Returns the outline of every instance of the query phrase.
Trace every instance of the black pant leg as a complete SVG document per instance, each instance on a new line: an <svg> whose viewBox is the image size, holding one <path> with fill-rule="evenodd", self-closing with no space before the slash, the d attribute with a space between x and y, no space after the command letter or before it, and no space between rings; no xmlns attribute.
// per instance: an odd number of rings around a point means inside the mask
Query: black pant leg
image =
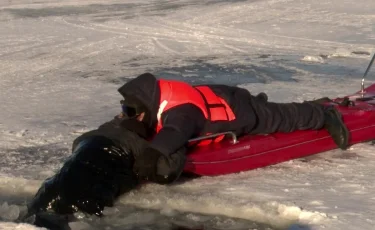
<svg viewBox="0 0 375 230"><path fill-rule="evenodd" d="M278 132L291 132L296 130L321 129L324 124L324 107L318 104L306 102L302 103L285 103L263 102L258 100L252 96L250 103L256 116L257 120L256 124L248 129L249 133L254 134L264 134Z"/></svg>

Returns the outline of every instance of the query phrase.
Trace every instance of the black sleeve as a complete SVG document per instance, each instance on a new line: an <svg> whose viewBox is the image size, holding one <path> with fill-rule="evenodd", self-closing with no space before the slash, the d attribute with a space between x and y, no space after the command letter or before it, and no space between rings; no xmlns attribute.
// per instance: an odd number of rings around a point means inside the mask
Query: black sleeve
<svg viewBox="0 0 375 230"><path fill-rule="evenodd" d="M159 151L167 156L169 156L176 151L186 145L188 140L196 136L198 136L203 129L205 125L206 119L202 111L196 106L192 104L184 104L169 110L162 114L162 120L163 128L159 132L154 138L151 143L151 147Z"/></svg>
<svg viewBox="0 0 375 230"><path fill-rule="evenodd" d="M92 136L103 136L108 138L120 144L123 148L132 152L135 157L141 153L149 144L143 137L144 132L140 122L132 121L127 119L123 119L116 116L115 118L99 126L97 129L89 131L76 138L73 142L72 147L72 152L80 142L85 139Z"/></svg>
<svg viewBox="0 0 375 230"><path fill-rule="evenodd" d="M186 161L186 148L184 147L171 154L170 157L166 157L159 159L157 166L157 174L154 182L161 184L168 184L172 183L178 179L182 172L183 172Z"/></svg>
<svg viewBox="0 0 375 230"><path fill-rule="evenodd" d="M85 133L75 139L72 147L73 151L80 142L91 136L104 136L119 143L125 150L132 152L136 162L141 157L143 152L150 144L143 136L145 131L142 123L134 120L123 119L116 117L115 118L99 126L98 129L92 130ZM168 184L174 182L182 172L184 168L186 157L185 153L186 149L184 148L180 148L168 157L164 158L157 163L157 176L153 182L161 184Z"/></svg>

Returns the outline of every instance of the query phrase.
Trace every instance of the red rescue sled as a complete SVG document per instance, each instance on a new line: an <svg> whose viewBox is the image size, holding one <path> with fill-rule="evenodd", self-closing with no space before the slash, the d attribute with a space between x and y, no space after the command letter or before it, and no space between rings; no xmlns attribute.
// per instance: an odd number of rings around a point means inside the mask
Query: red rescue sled
<svg viewBox="0 0 375 230"><path fill-rule="evenodd" d="M185 167L185 172L201 175L217 175L233 173L245 171L286 161L291 159L303 157L337 148L331 137L325 129L317 131L297 131L290 133L278 133L266 135L249 135L241 137L238 140L231 132L227 133L233 138L207 146L196 148L188 155L188 160ZM365 89L347 97L351 102L349 106L338 105L345 98L337 98L329 103L335 106L341 113L344 121L350 132L350 136L349 140L350 144L368 141L375 139L375 84Z"/></svg>

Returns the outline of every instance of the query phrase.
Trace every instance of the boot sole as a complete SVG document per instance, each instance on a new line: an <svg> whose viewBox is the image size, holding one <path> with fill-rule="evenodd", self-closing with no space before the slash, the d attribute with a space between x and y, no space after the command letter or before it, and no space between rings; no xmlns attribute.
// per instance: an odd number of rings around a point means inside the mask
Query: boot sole
<svg viewBox="0 0 375 230"><path fill-rule="evenodd" d="M349 138L350 133L346 126L346 125L343 120L342 118L342 114L340 113L335 109L334 110L335 115L339 117L340 118L339 120L341 127L340 126L343 136L344 134L344 143L342 143L339 145L338 145L340 149L344 150L347 149Z"/></svg>

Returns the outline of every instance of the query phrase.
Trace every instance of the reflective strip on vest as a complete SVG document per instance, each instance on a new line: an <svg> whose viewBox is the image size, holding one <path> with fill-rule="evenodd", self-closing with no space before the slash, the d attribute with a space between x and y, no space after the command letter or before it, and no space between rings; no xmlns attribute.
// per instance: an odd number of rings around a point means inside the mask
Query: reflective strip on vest
<svg viewBox="0 0 375 230"><path fill-rule="evenodd" d="M161 119L163 112L164 112L174 107L184 104L192 104L198 107L203 113L206 119L208 119L208 113L205 101L199 92L194 88L190 85L184 82L179 81L167 80L157 80L160 88L160 98L159 107L157 115L158 122L157 127L157 132L159 132L162 127L162 123Z"/></svg>

